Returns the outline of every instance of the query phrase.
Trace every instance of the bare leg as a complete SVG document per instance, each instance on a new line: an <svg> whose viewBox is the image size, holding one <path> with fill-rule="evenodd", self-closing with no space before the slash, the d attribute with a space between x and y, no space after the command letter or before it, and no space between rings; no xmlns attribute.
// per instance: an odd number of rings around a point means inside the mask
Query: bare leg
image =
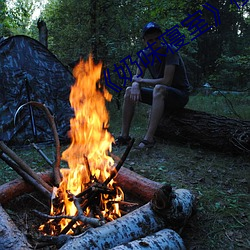
<svg viewBox="0 0 250 250"><path fill-rule="evenodd" d="M166 92L167 91L165 87L161 85L156 85L153 92L153 100L151 112L150 120L149 124L148 129L144 138L146 140L150 142L153 142L154 140L154 135L161 118L164 112L164 107L165 105L164 100ZM139 147L144 147L143 143L141 143L140 142Z"/></svg>
<svg viewBox="0 0 250 250"><path fill-rule="evenodd" d="M131 87L128 87L126 90L126 92L124 98L123 106L122 119L122 127L121 136L125 138L126 138L129 136L129 132L130 128L134 113L135 108L135 104L136 104L130 97L130 93Z"/></svg>

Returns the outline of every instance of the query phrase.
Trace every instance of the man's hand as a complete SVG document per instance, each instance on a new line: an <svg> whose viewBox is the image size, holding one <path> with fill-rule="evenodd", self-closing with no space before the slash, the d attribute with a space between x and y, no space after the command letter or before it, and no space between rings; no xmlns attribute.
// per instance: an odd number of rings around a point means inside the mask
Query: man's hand
<svg viewBox="0 0 250 250"><path fill-rule="evenodd" d="M131 89L130 97L132 101L133 100L134 102L138 102L139 101L141 96L140 95L140 87L138 82L133 82Z"/></svg>
<svg viewBox="0 0 250 250"><path fill-rule="evenodd" d="M132 78L134 82L142 83L141 82L143 81L143 78L139 77L136 75L134 76L132 77L134 78Z"/></svg>

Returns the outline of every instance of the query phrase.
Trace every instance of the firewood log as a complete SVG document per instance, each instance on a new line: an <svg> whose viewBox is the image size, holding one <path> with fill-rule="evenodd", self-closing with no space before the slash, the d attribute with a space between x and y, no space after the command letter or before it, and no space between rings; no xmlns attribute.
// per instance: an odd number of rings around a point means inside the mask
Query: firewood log
<svg viewBox="0 0 250 250"><path fill-rule="evenodd" d="M168 229L163 229L153 234L128 243L117 246L111 249L112 250L146 250L144 249L151 250L167 250L165 249L172 250L184 250L186 249L183 241L179 234L177 234L174 230Z"/></svg>
<svg viewBox="0 0 250 250"><path fill-rule="evenodd" d="M32 249L32 248L25 237L24 236L18 229L11 219L2 207L0 204L0 249L9 250L25 250Z"/></svg>
<svg viewBox="0 0 250 250"><path fill-rule="evenodd" d="M126 168L122 167L115 178L116 181L121 187L125 193L127 192L131 194L136 198L138 198L141 202L145 203L149 202L152 198L156 190L163 185L159 183L146 178ZM4 184L0 186L0 204L4 204L13 199L25 193L34 191L34 187L27 183L21 179L17 179L10 182ZM48 171L43 173L38 173L38 176L46 182L51 183L53 182L53 178L52 173Z"/></svg>
<svg viewBox="0 0 250 250"><path fill-rule="evenodd" d="M92 228L84 233L69 240L60 250L79 249L83 249L88 250L93 249L108 249L120 244L126 243L136 239L147 235L160 230L165 227L165 223L152 209L150 203L147 204L122 217L117 219L102 226L97 228Z"/></svg>
<svg viewBox="0 0 250 250"><path fill-rule="evenodd" d="M153 181L140 175L137 173L130 170L126 168L122 167L118 173L114 180L115 180L120 187L124 190L125 194L128 193L132 195L136 198L145 203L149 202L152 198L154 194L162 185L161 183Z"/></svg>
<svg viewBox="0 0 250 250"><path fill-rule="evenodd" d="M80 235L70 239L62 246L61 250L78 249L94 250L95 249L108 249L118 245L127 243L142 237L146 237L146 236L168 227L174 226L176 229L177 225L171 224L177 222L179 226L183 226L192 213L192 208L195 198L190 191L183 189L177 190L173 192L171 189L163 187L157 192L152 201L124 216L97 228L92 228Z"/></svg>
<svg viewBox="0 0 250 250"><path fill-rule="evenodd" d="M9 202L11 200L26 193L30 193L34 191L35 190L34 186L33 186L30 184L21 179L15 179L15 180L8 182L0 186L0 204L5 204ZM53 174L50 172L45 172L41 173L37 173L38 176L46 182L49 183L53 182Z"/></svg>

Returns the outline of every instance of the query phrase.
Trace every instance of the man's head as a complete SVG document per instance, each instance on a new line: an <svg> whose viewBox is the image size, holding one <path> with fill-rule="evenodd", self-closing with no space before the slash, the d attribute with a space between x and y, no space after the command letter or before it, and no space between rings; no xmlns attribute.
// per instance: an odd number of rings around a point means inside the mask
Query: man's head
<svg viewBox="0 0 250 250"><path fill-rule="evenodd" d="M160 26L154 22L150 22L148 23L143 27L142 34L142 38L144 39L146 35L156 32L159 32L159 34L162 34L162 31Z"/></svg>
<svg viewBox="0 0 250 250"><path fill-rule="evenodd" d="M155 43L154 47L159 47L160 45L161 44L159 39L158 38L162 33L161 27L157 24L154 22L148 22L144 27L142 31L142 36L145 44L146 46L148 42L149 43L151 44L155 42L156 44Z"/></svg>

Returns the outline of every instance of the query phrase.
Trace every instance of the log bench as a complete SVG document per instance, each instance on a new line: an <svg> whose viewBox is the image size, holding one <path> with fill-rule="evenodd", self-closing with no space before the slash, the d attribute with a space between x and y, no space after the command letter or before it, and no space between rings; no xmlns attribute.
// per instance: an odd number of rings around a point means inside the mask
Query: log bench
<svg viewBox="0 0 250 250"><path fill-rule="evenodd" d="M189 143L191 145L201 145L207 148L224 152L229 152L249 154L250 150L250 121L247 121L220 116L206 113L207 112L196 111L188 109L183 109L171 114L165 114L160 123L154 136L167 140L173 140L179 142Z"/></svg>

